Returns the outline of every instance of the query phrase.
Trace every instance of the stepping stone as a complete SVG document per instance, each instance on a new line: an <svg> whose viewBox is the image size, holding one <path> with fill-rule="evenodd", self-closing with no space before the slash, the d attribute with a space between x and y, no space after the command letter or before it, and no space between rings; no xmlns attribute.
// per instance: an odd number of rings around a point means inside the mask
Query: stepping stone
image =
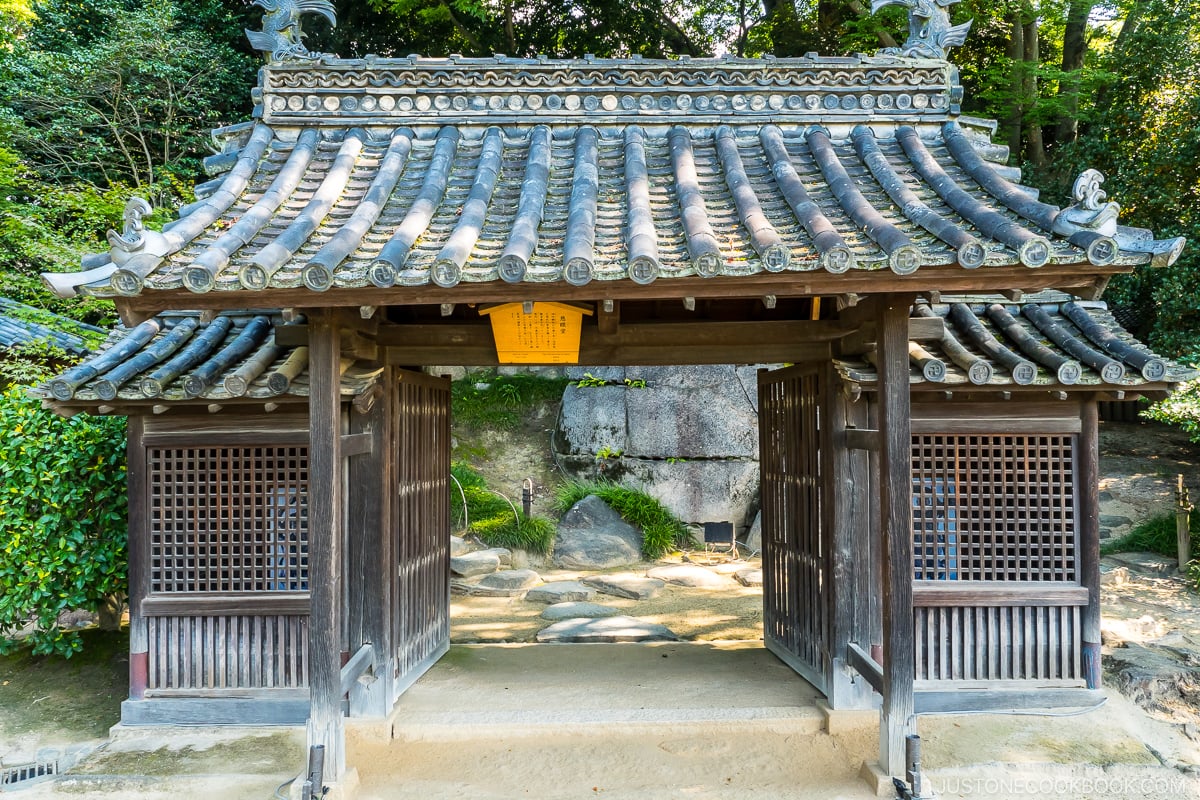
<svg viewBox="0 0 1200 800"><path fill-rule="evenodd" d="M1116 587L1126 585L1129 581L1129 571L1127 566L1116 566L1109 564L1102 563L1101 566L1100 582L1101 586L1105 586Z"/></svg>
<svg viewBox="0 0 1200 800"><path fill-rule="evenodd" d="M658 596L665 585L664 581L652 578L642 577L629 573L592 576L584 579L583 583L594 588L601 593L630 599L639 600L649 599Z"/></svg>
<svg viewBox="0 0 1200 800"><path fill-rule="evenodd" d="M450 536L450 555L453 557L463 555L472 551L472 546L463 538L455 536Z"/></svg>
<svg viewBox="0 0 1200 800"><path fill-rule="evenodd" d="M489 574L472 587L470 593L477 596L508 597L519 595L541 583L541 578L535 571L527 569L501 571Z"/></svg>
<svg viewBox="0 0 1200 800"><path fill-rule="evenodd" d="M502 567L512 567L512 553L509 549L503 548L489 548L477 552L492 554L496 555Z"/></svg>
<svg viewBox="0 0 1200 800"><path fill-rule="evenodd" d="M704 567L691 564L681 564L650 569L647 573L648 577L676 585L692 588L709 589L730 588L729 580L723 576L715 574Z"/></svg>
<svg viewBox="0 0 1200 800"><path fill-rule="evenodd" d="M707 569L718 574L725 575L731 575L749 568L749 563L739 560L737 561L725 562L713 565Z"/></svg>
<svg viewBox="0 0 1200 800"><path fill-rule="evenodd" d="M562 602L550 605L545 608L540 616L544 619L555 621L559 620L588 618L589 619L615 616L619 613L618 609L600 604L587 602Z"/></svg>
<svg viewBox="0 0 1200 800"><path fill-rule="evenodd" d="M759 587L763 586L762 569L751 568L749 569L744 569L734 574L734 578L742 585L748 587Z"/></svg>
<svg viewBox="0 0 1200 800"><path fill-rule="evenodd" d="M1177 560L1151 552L1123 552L1112 554L1109 558L1113 561L1128 567L1132 571L1155 576L1165 576L1175 574L1177 570Z"/></svg>
<svg viewBox="0 0 1200 800"><path fill-rule="evenodd" d="M464 577L468 577L492 573L500 568L500 559L496 554L482 551L477 551L450 558L450 568L452 573Z"/></svg>
<svg viewBox="0 0 1200 800"><path fill-rule="evenodd" d="M538 632L536 640L543 643L603 643L659 641L677 641L678 637L669 629L662 625L627 616L615 616L601 619L569 619L554 623Z"/></svg>
<svg viewBox="0 0 1200 800"><path fill-rule="evenodd" d="M525 597L526 601L555 604L571 601L587 601L595 598L595 590L578 581L554 581L530 590Z"/></svg>

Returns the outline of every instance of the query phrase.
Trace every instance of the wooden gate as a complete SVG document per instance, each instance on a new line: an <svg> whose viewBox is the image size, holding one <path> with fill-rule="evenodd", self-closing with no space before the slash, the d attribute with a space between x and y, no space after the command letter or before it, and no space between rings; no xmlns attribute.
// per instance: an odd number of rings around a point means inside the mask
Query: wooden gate
<svg viewBox="0 0 1200 800"><path fill-rule="evenodd" d="M392 451L395 455L397 492L394 518L394 550L398 559L391 596L396 599L392 617L394 700L449 649L450 415L451 397L449 380L400 370L394 386Z"/></svg>
<svg viewBox="0 0 1200 800"><path fill-rule="evenodd" d="M759 414L764 596L764 638L767 647L822 692L827 692L830 673L830 543L822 528L822 474L819 407L825 374L822 366L800 366L759 374Z"/></svg>

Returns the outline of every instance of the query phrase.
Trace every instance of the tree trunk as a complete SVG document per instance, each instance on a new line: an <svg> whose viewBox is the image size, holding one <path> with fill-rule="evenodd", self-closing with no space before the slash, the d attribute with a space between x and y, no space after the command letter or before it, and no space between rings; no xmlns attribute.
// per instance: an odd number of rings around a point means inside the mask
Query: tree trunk
<svg viewBox="0 0 1200 800"><path fill-rule="evenodd" d="M1005 131L1011 159L1016 163L1020 163L1023 150L1022 145L1022 134L1024 115L1024 38L1024 26L1022 13L1017 9L1010 17L1010 37L1006 53L1010 61L1011 68L1010 85L1010 113L1005 123Z"/></svg>
<svg viewBox="0 0 1200 800"><path fill-rule="evenodd" d="M1082 68L1087 48L1086 32L1088 19L1095 0L1070 0L1064 34L1063 51L1061 66L1062 70L1058 92L1062 109L1056 127L1055 143L1062 144L1073 142L1077 138L1080 82Z"/></svg>
<svg viewBox="0 0 1200 800"><path fill-rule="evenodd" d="M1027 109L1033 108L1039 97L1037 78L1037 69L1040 64L1040 48L1036 10L1024 24L1024 36L1025 98L1024 102ZM1030 115L1026 114L1026 141L1027 157L1039 169L1044 168L1048 162L1045 152L1041 124L1035 118L1031 121L1027 119Z"/></svg>
<svg viewBox="0 0 1200 800"><path fill-rule="evenodd" d="M97 608L97 623L100 630L112 631L119 630L125 607L126 596L122 593L107 595Z"/></svg>

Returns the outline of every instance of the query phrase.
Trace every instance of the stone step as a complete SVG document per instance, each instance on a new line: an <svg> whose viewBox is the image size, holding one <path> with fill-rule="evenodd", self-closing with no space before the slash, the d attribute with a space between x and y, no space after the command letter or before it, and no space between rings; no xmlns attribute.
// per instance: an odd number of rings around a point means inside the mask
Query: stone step
<svg viewBox="0 0 1200 800"><path fill-rule="evenodd" d="M823 734L825 717L816 706L769 706L736 707L715 703L711 708L662 708L552 709L548 708L400 713L392 721L393 740L402 741L440 741L451 742L557 735L588 735L607 736L627 732L681 735L713 736L715 728L730 736L769 734L789 736Z"/></svg>

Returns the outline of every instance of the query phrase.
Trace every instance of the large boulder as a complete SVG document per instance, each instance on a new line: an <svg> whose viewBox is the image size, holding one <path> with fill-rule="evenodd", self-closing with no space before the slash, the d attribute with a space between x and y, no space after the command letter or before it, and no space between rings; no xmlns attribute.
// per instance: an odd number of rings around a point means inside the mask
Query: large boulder
<svg viewBox="0 0 1200 800"><path fill-rule="evenodd" d="M567 619L553 624L541 630L536 636L537 642L548 643L598 643L664 641L675 641L679 638L671 630L660 624L626 616L616 616L599 619Z"/></svg>
<svg viewBox="0 0 1200 800"><path fill-rule="evenodd" d="M627 389L623 386L580 387L572 385L565 390L557 427L554 436L554 447L557 452L569 455L584 455L591 459L599 452L619 453L627 449L626 400Z"/></svg>
<svg viewBox="0 0 1200 800"><path fill-rule="evenodd" d="M558 526L553 552L554 563L561 568L591 570L624 566L636 563L641 559L642 533L624 521L621 516L599 498L590 494L578 502L564 515Z"/></svg>

